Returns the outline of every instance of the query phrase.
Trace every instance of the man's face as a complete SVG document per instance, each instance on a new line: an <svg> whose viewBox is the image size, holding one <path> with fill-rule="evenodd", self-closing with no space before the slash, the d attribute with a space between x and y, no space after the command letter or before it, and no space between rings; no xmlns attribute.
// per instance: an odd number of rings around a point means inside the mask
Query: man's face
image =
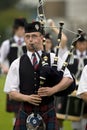
<svg viewBox="0 0 87 130"><path fill-rule="evenodd" d="M37 51L42 49L42 45L43 37L41 34L42 33L37 32L34 32L30 33L25 33L25 42L28 50L32 52L34 51L33 46L32 48L32 43L34 47Z"/></svg>
<svg viewBox="0 0 87 130"><path fill-rule="evenodd" d="M50 39L46 39L46 51L50 51L52 48L52 43Z"/></svg>
<svg viewBox="0 0 87 130"><path fill-rule="evenodd" d="M76 46L76 50L77 49L82 52L86 50L87 50L87 42L85 41L83 42L77 42Z"/></svg>
<svg viewBox="0 0 87 130"><path fill-rule="evenodd" d="M24 37L25 31L24 27L20 27L22 26L18 27L15 31L15 34L19 37Z"/></svg>

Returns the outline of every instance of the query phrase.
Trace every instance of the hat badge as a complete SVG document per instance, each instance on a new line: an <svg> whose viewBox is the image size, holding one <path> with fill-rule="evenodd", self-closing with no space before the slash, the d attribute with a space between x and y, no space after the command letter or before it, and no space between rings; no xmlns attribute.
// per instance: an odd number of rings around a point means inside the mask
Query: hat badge
<svg viewBox="0 0 87 130"><path fill-rule="evenodd" d="M35 28L38 32L39 28L39 25L37 24L36 23Z"/></svg>

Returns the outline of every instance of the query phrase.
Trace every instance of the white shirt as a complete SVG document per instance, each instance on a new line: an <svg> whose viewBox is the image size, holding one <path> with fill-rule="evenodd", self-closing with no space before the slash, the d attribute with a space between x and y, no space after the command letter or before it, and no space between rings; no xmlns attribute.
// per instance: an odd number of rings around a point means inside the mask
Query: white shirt
<svg viewBox="0 0 87 130"><path fill-rule="evenodd" d="M19 66L20 58L19 58L14 61L13 62L10 67L9 72L8 72L5 84L4 91L5 92L7 93L11 91L15 91L19 92L20 91L19 88L20 81L19 78ZM72 77L68 69L66 68L64 73L64 77L68 77L72 78ZM58 68L56 69L60 70L62 66L63 63L61 59L59 57L58 62ZM55 54L54 53L50 53L51 61L51 66L54 61ZM29 52L28 50L27 54L31 61L32 57L32 52ZM42 52L41 51L38 52L41 56ZM38 60L39 62L39 59L37 55ZM31 62L32 64L32 61Z"/></svg>
<svg viewBox="0 0 87 130"><path fill-rule="evenodd" d="M0 52L1 56L0 59L0 63L4 63L4 62L6 59L10 49L10 44L9 40L10 39L6 40L2 43ZM18 43L19 39L20 39L21 43L24 44L23 41L24 43L24 38L20 37L22 38L17 37L19 36L14 35L14 37L13 37L16 43Z"/></svg>
<svg viewBox="0 0 87 130"><path fill-rule="evenodd" d="M82 73L79 83L77 92L77 96L81 97L80 96L80 94L85 93L83 92L87 92L87 65L86 65L83 70Z"/></svg>
<svg viewBox="0 0 87 130"><path fill-rule="evenodd" d="M82 58L82 59L87 58L86 51L83 51L82 55L83 53L83 57L81 57L80 57L81 53L77 48L76 52L76 56L75 54L72 54L71 58L79 59L80 60ZM64 54L62 58L62 60L65 60L67 57L69 53L68 49Z"/></svg>
<svg viewBox="0 0 87 130"><path fill-rule="evenodd" d="M64 55L68 50L67 47L61 48L60 46L59 51L59 55L62 59Z"/></svg>
<svg viewBox="0 0 87 130"><path fill-rule="evenodd" d="M65 57L63 58L64 54L68 51L67 47L62 48L60 47L59 49L58 56L62 59L67 58ZM56 46L54 49L54 52L56 52Z"/></svg>

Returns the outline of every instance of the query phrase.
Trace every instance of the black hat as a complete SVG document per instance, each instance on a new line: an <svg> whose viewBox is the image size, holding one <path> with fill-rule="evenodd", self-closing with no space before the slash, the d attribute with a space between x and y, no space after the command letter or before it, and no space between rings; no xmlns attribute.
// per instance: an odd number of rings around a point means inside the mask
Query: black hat
<svg viewBox="0 0 87 130"><path fill-rule="evenodd" d="M87 41L87 37L85 33L82 33L80 39L79 37L78 41L81 42Z"/></svg>
<svg viewBox="0 0 87 130"><path fill-rule="evenodd" d="M26 22L27 22L25 18L15 18L13 26L14 28L18 28L20 26L25 27Z"/></svg>
<svg viewBox="0 0 87 130"><path fill-rule="evenodd" d="M27 23L25 26L25 33L38 32L42 33L42 28L40 22L36 21L37 22Z"/></svg>
<svg viewBox="0 0 87 130"><path fill-rule="evenodd" d="M86 33L83 32L82 29L78 29L78 34L76 36L78 38L77 43L79 41L79 42L84 42L84 41L87 41L87 36ZM80 36L80 37L79 36ZM79 37L79 38L78 37Z"/></svg>

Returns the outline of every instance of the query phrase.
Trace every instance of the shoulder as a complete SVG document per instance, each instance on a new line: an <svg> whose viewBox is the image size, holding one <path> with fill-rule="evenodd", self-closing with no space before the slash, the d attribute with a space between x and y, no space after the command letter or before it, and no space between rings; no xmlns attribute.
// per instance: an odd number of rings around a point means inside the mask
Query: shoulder
<svg viewBox="0 0 87 130"><path fill-rule="evenodd" d="M21 58L18 58L14 60L11 64L10 68L15 68L19 67L20 59Z"/></svg>
<svg viewBox="0 0 87 130"><path fill-rule="evenodd" d="M7 76L11 78L13 77L11 77L12 75L15 79L15 75L16 75L16 77L19 72L19 64L20 58L19 58L15 60L11 63Z"/></svg>
<svg viewBox="0 0 87 130"><path fill-rule="evenodd" d="M16 59L11 63L14 64L19 63L20 59L20 57Z"/></svg>
<svg viewBox="0 0 87 130"><path fill-rule="evenodd" d="M87 65L85 65L84 69L87 69Z"/></svg>
<svg viewBox="0 0 87 130"><path fill-rule="evenodd" d="M1 43L4 44L9 43L9 41L11 40L7 39Z"/></svg>
<svg viewBox="0 0 87 130"><path fill-rule="evenodd" d="M3 41L1 45L1 47L4 46L8 46L10 42L9 41L11 40L8 39L4 41Z"/></svg>
<svg viewBox="0 0 87 130"><path fill-rule="evenodd" d="M55 53L50 52L50 57L52 57L50 58L55 57Z"/></svg>
<svg viewBox="0 0 87 130"><path fill-rule="evenodd" d="M83 67L83 72L86 73L87 73L87 65L85 65L84 69Z"/></svg>
<svg viewBox="0 0 87 130"><path fill-rule="evenodd" d="M28 57L26 53L24 54L20 57L14 60L11 64L11 66L17 66L18 65L19 67L20 61L21 60L27 57Z"/></svg>
<svg viewBox="0 0 87 130"><path fill-rule="evenodd" d="M50 53L50 57L53 64L53 62L55 57L55 53ZM60 56L56 56L58 57L58 64L61 64L62 66L63 62L63 61Z"/></svg>

